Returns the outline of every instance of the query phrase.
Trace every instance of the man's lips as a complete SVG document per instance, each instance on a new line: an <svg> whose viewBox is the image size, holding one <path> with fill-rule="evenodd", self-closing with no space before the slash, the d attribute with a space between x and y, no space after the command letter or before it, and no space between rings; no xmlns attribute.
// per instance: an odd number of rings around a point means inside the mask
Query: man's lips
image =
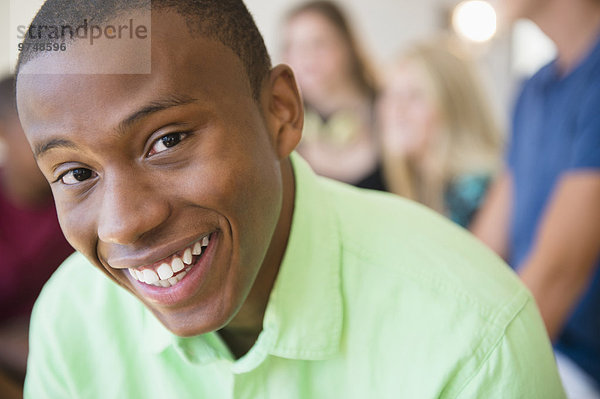
<svg viewBox="0 0 600 399"><path fill-rule="evenodd" d="M157 286L168 287L176 284L184 276L180 276L188 271L192 264L196 262L204 250L208 247L210 240L210 235L206 235L185 248L160 261L149 265L133 268L128 268L130 275L135 279L141 282Z"/></svg>
<svg viewBox="0 0 600 399"><path fill-rule="evenodd" d="M123 246L119 245L102 248L101 253L99 256L105 268L113 269L117 270L131 268L141 269L151 267L156 267L168 260L175 255L182 256L185 249L202 240L205 236L209 236L219 229L206 230L201 234L196 234L176 240L155 239L153 243L145 243L143 248L137 248L129 246Z"/></svg>
<svg viewBox="0 0 600 399"><path fill-rule="evenodd" d="M148 299L167 305L177 303L184 300L194 294L204 275L212 262L220 237L219 232L214 232L209 235L204 236L192 244L159 262L150 265L133 268L128 268L127 272L123 271L138 292Z"/></svg>

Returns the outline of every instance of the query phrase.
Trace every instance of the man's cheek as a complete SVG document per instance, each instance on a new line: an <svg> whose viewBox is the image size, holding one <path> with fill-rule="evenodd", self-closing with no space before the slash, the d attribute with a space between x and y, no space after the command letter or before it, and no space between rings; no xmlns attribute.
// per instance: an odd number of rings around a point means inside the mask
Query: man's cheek
<svg viewBox="0 0 600 399"><path fill-rule="evenodd" d="M86 215L86 212L82 212L79 205L74 207L57 203L57 210L60 226L67 240L73 248L82 253L88 258L95 253L94 245L95 239L93 238L94 234L94 228L90 215Z"/></svg>

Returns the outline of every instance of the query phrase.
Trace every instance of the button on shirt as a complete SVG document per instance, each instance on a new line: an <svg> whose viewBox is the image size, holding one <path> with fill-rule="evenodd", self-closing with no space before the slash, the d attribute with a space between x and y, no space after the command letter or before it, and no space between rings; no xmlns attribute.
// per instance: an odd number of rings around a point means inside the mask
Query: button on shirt
<svg viewBox="0 0 600 399"><path fill-rule="evenodd" d="M459 227L419 205L388 194L362 190L315 176L302 159L292 156L296 185L295 209L288 246L265 313L262 332L251 350L239 360L234 358L217 332L186 338L177 337L167 331L139 301L98 272L80 254L70 258L46 285L34 311L31 339L31 352L25 392L26 398L271 398L276 399L363 398L564 398L551 349L540 316L529 293L505 264Z"/></svg>

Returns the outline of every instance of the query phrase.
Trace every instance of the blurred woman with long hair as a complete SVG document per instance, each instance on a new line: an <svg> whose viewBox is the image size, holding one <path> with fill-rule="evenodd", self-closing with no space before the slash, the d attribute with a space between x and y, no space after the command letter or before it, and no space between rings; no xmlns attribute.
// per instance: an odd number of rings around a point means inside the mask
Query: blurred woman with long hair
<svg viewBox="0 0 600 399"><path fill-rule="evenodd" d="M458 42L446 37L432 41L416 44L402 54L389 69L379 111L386 182L390 191L418 201L449 217L463 226L468 225L478 208L492 178L500 163L499 155L501 148L499 129L472 62Z"/></svg>
<svg viewBox="0 0 600 399"><path fill-rule="evenodd" d="M383 189L377 140L375 136L375 116L374 107L377 91L374 75L359 45L347 19L340 7L329 1L310 1L290 11L285 20L283 59L294 69L305 103L305 125L302 142L297 150L319 174L362 187Z"/></svg>

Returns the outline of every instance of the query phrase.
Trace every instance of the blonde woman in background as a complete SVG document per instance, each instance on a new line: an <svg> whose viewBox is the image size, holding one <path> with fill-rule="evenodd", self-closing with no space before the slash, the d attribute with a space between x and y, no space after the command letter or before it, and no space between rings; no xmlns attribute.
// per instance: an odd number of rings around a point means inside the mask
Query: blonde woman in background
<svg viewBox="0 0 600 399"><path fill-rule="evenodd" d="M490 182L499 165L500 141L499 129L471 62L457 41L445 37L415 45L405 52L389 69L379 109L379 113L386 183L390 191L418 201L449 217L462 226L467 226L479 207Z"/></svg>
<svg viewBox="0 0 600 399"><path fill-rule="evenodd" d="M360 49L350 25L341 8L331 1L312 1L301 5L289 12L285 21L283 51L284 61L293 68L305 102L305 124L302 141L297 150L318 174L361 187L383 190L383 181L375 129L374 105L377 93L374 75Z"/></svg>

